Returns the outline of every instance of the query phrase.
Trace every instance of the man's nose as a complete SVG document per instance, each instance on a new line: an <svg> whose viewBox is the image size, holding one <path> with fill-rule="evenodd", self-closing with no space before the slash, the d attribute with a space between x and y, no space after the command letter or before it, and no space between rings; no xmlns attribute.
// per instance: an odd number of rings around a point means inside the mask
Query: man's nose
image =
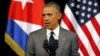
<svg viewBox="0 0 100 56"><path fill-rule="evenodd" d="M46 21L50 20L49 19L49 18L46 14L44 17L45 22Z"/></svg>

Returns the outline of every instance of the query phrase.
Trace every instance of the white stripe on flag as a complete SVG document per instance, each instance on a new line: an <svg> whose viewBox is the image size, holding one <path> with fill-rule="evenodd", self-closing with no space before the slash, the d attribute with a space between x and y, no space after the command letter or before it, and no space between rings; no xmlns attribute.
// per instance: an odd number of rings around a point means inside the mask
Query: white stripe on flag
<svg viewBox="0 0 100 56"><path fill-rule="evenodd" d="M69 5L66 5L65 10L65 15L67 15L67 16L71 22L76 32L80 38L80 39L84 45L86 49L89 54L89 56L95 56L95 55L88 40L86 36L79 25L75 19L74 15L72 14L71 9L67 6ZM81 51L82 51L82 50L81 49Z"/></svg>
<svg viewBox="0 0 100 56"><path fill-rule="evenodd" d="M60 26L61 24L61 28L62 27L65 29L69 30L67 26L63 20L62 18L61 22Z"/></svg>
<svg viewBox="0 0 100 56"><path fill-rule="evenodd" d="M42 28L42 26L34 24L32 24L30 23L17 20L14 20L24 31L28 34L33 31L35 31L41 28Z"/></svg>
<svg viewBox="0 0 100 56"><path fill-rule="evenodd" d="M97 21L99 24L100 27L100 13L98 13L95 17Z"/></svg>
<svg viewBox="0 0 100 56"><path fill-rule="evenodd" d="M80 54L80 56L83 56L83 54L80 49L80 47L78 51Z"/></svg>
<svg viewBox="0 0 100 56"><path fill-rule="evenodd" d="M92 21L88 21L86 24L87 27L89 31L90 32L93 39L95 43L99 50L100 50L100 46L98 45L99 43L99 39L100 39L96 31L91 22Z"/></svg>

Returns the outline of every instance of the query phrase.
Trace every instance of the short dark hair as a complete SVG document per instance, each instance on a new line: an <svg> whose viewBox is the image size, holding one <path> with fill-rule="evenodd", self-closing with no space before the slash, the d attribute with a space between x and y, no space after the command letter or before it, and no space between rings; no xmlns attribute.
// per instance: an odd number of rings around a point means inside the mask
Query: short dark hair
<svg viewBox="0 0 100 56"><path fill-rule="evenodd" d="M61 9L58 3L54 2L47 2L45 5L45 7L53 7L59 11L57 12L61 12Z"/></svg>

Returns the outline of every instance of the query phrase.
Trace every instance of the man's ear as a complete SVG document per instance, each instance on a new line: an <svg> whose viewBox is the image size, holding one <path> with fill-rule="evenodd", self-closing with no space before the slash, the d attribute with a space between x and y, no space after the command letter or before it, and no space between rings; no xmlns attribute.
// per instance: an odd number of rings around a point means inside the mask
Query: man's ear
<svg viewBox="0 0 100 56"><path fill-rule="evenodd" d="M59 12L58 19L59 20L60 20L62 16L61 12L60 14Z"/></svg>

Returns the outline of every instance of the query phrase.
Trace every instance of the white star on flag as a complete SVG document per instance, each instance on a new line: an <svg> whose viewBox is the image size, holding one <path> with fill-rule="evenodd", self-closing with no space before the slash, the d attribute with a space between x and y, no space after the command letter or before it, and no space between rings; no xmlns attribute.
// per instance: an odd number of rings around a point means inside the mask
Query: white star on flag
<svg viewBox="0 0 100 56"><path fill-rule="evenodd" d="M34 2L31 0L13 0L16 1L23 3L22 4L22 8L23 10L27 2L32 3Z"/></svg>

